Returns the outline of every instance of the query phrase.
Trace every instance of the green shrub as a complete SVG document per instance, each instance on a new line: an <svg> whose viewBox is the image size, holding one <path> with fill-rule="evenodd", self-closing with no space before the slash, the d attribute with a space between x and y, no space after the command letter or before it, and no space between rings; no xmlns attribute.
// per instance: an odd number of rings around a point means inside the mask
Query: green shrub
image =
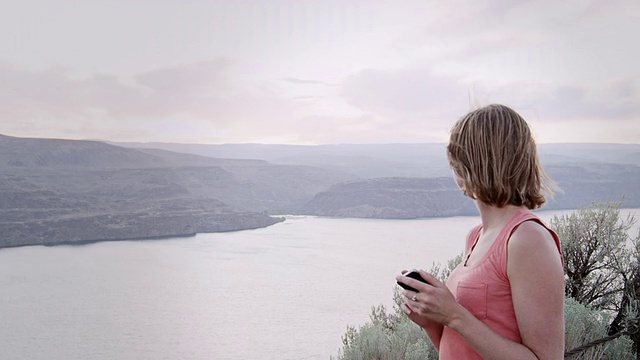
<svg viewBox="0 0 640 360"><path fill-rule="evenodd" d="M342 338L343 346L338 353L337 360L363 360L378 359L382 360L413 359L438 359L437 352L424 331L410 320L399 308L402 297L399 289L394 289L394 310L388 313L384 305L371 308L370 321L356 329L352 326L348 326L346 332ZM608 325L611 320L607 312L591 308L579 303L575 300L567 297L565 301L565 350L567 351L597 339L607 336ZM572 360L589 360L593 359L614 360L635 358L632 348L632 340L627 336L622 336L616 339L597 346L571 357Z"/></svg>
<svg viewBox="0 0 640 360"><path fill-rule="evenodd" d="M438 359L437 352L422 329L412 322L395 305L393 312L388 313L383 305L372 307L369 321L358 329L352 326L348 327L347 331L343 337L343 347L339 351L337 360L361 360L378 359L382 360L413 359ZM570 350L589 342L607 336L607 329L610 319L605 312L590 308L570 298L565 298L565 347L566 351ZM572 360L590 360L594 359L611 360L628 359L635 358L632 348L632 340L627 336L622 336L617 339L596 346L571 357ZM396 302L400 297L400 291L394 291Z"/></svg>
<svg viewBox="0 0 640 360"><path fill-rule="evenodd" d="M625 294L625 283L632 278L637 262L632 247L633 239L628 232L636 222L633 215L623 219L620 214L620 202L610 203L593 203L590 207L579 209L569 214L552 218L549 224L557 233L561 240L566 275L565 294L588 306L614 311L620 311L621 300Z"/></svg>
<svg viewBox="0 0 640 360"><path fill-rule="evenodd" d="M347 331L342 338L343 348L339 351L337 359L344 360L360 360L377 359L384 360L407 359L438 359L437 352L422 329L411 321L402 313L398 312L399 308L395 304L393 312L388 313L383 305L371 308L370 321L358 328L348 326ZM399 291L395 291L395 297L399 298Z"/></svg>
<svg viewBox="0 0 640 360"><path fill-rule="evenodd" d="M588 307L571 298L565 298L565 350L568 351L587 343L607 336L608 327L611 320L607 312ZM591 348L573 356L569 359L576 360L583 360L598 359L609 360L630 359L635 358L632 348L633 341L627 336L621 336L619 338Z"/></svg>
<svg viewBox="0 0 640 360"><path fill-rule="evenodd" d="M371 359L390 360L402 359L411 360L438 359L438 353L423 330L409 319L400 308L402 300L401 288L395 287L393 295L393 311L388 313L383 305L372 307L369 322L357 329L352 326L347 326L347 331L342 338L343 346L339 351L337 360L367 360ZM429 272L441 280L446 279L454 268L462 261L462 253L453 259L448 261L447 265L443 267L439 264L434 264Z"/></svg>

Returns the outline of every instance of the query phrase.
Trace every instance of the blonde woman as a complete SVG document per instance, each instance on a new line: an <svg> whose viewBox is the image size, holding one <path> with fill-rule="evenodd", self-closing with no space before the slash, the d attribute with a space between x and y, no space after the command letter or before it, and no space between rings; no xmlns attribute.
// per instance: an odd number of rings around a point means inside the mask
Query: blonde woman
<svg viewBox="0 0 640 360"><path fill-rule="evenodd" d="M561 251L558 236L531 212L546 202L543 193L549 191L544 183L546 176L539 162L536 146L527 123L517 112L503 105L490 105L471 112L459 120L451 130L447 152L456 182L465 195L474 200L480 213L481 224L469 232L463 262L452 272L445 285L427 272L419 271L426 283L402 275L396 279L418 291L405 290L402 308L411 320L423 328L439 352L441 359L562 359L564 350L564 277Z"/></svg>

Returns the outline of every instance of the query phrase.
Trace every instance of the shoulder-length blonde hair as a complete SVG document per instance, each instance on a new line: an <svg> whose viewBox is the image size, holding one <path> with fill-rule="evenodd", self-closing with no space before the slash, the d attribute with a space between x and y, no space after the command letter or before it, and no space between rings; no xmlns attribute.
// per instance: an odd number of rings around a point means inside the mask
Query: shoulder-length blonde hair
<svg viewBox="0 0 640 360"><path fill-rule="evenodd" d="M525 206L532 210L541 207L545 202L544 194L553 195L550 189L545 183L552 183L541 166L537 153L536 145L526 121L515 111L504 105L494 104L472 111L457 121L451 130L447 153L450 164L464 193L471 198L493 206L502 207L506 205Z"/></svg>

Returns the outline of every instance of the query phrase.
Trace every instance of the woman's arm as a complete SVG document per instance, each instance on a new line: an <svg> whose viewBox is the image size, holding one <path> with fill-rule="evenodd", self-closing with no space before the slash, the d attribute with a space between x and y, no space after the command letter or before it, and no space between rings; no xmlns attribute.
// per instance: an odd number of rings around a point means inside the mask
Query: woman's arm
<svg viewBox="0 0 640 360"><path fill-rule="evenodd" d="M430 339L435 348L439 351L440 340L442 335L443 329L443 325L426 319L420 316L419 314L412 312L410 308L403 302L400 306L402 310L406 313L410 320L411 320L422 328L426 333ZM401 273L404 275L408 272L404 269Z"/></svg>
<svg viewBox="0 0 640 360"><path fill-rule="evenodd" d="M553 239L547 230L537 223L525 222L511 236L508 251L507 269L511 284L514 307L522 339L522 344L511 341L499 335L476 318L457 302L446 286L431 275L421 271L421 275L432 285L426 285L412 279L402 279L406 284L418 289L419 293L404 291L405 301L403 310L413 313L414 317L445 325L456 331L485 359L562 359L564 348L564 320L563 315L564 293L564 280L561 259ZM414 294L419 301L411 301Z"/></svg>
<svg viewBox="0 0 640 360"><path fill-rule="evenodd" d="M424 329L435 348L439 351L441 339L444 327L441 323L430 321L413 312L406 301L410 298L405 297L405 302L401 304L401 308L413 322L417 324ZM469 231L466 237L466 242L465 251L463 254L463 260L467 255L474 242L472 235L479 230L479 226L478 226ZM408 271L404 269L401 273L404 274ZM401 281L399 277L397 280Z"/></svg>
<svg viewBox="0 0 640 360"><path fill-rule="evenodd" d="M532 221L528 221L521 224L512 235L508 247L507 271L511 284L512 297L516 316L523 343L527 346L541 359L562 359L564 354L564 271L561 256L554 239L548 230L538 223Z"/></svg>
<svg viewBox="0 0 640 360"><path fill-rule="evenodd" d="M407 306L406 302L400 305L402 309L414 323L418 324L425 331L435 348L439 351L441 337L443 332L444 327L443 325L426 319L422 317L418 314L414 312Z"/></svg>

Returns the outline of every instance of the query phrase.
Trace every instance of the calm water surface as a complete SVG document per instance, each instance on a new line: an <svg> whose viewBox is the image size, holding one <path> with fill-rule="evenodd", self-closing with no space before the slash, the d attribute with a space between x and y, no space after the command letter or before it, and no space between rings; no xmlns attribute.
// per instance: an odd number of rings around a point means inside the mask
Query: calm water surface
<svg viewBox="0 0 640 360"><path fill-rule="evenodd" d="M29 247L0 250L0 359L326 359L336 354L347 324L360 325L367 321L371 306L381 304L391 307L395 275L402 269L415 267L430 268L433 261L444 262L460 253L468 230L480 221L476 216L417 220L379 220L288 217L285 222L264 229L218 234L201 234L196 237L147 241L106 242L82 246ZM565 212L540 212L544 220ZM640 209L622 211L640 217Z"/></svg>

